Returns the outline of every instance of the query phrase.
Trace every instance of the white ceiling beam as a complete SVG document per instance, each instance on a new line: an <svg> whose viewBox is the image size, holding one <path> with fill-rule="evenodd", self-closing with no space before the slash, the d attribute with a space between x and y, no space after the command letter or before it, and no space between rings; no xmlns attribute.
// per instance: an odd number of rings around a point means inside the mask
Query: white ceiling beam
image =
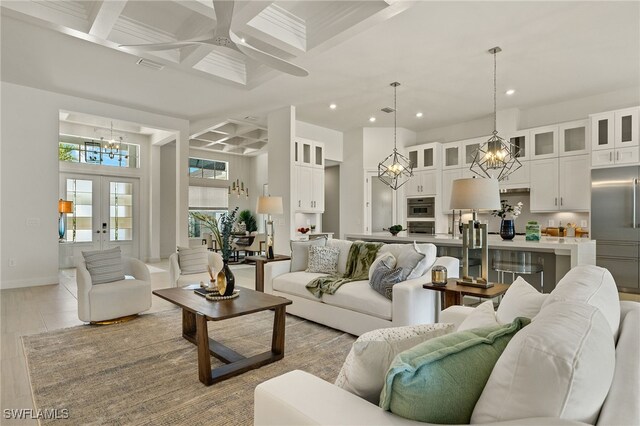
<svg viewBox="0 0 640 426"><path fill-rule="evenodd" d="M259 14L273 3L273 1L236 1L233 18L232 29L240 29L248 23L248 22Z"/></svg>
<svg viewBox="0 0 640 426"><path fill-rule="evenodd" d="M103 39L107 39L126 5L127 1L125 0L105 0L96 2L91 14L90 19L92 19L89 34Z"/></svg>
<svg viewBox="0 0 640 426"><path fill-rule="evenodd" d="M214 3L210 2L211 6L209 6L203 2L196 0L182 0L175 2L180 5L194 12L198 13L211 19L215 22L215 13L213 8L213 4Z"/></svg>

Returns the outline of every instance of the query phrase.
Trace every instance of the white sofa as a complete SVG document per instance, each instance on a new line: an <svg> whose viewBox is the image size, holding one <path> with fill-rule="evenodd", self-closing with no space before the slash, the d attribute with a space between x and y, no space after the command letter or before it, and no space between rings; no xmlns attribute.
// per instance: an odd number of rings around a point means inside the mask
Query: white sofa
<svg viewBox="0 0 640 426"><path fill-rule="evenodd" d="M425 425L429 424L410 420L392 414L345 390L305 372L296 370L262 383L255 390L254 426L273 425ZM609 309L592 302L592 296L584 298L585 303L576 303L583 306L588 303L607 316L607 321L612 322L611 312L617 313L619 304L619 328L609 333L609 340L613 334L615 345L615 363L612 382L603 404L599 408L596 425L612 426L640 425L640 364L637 357L640 352L640 303L609 299ZM539 377L560 374L552 369L534 374L534 382L522 392L534 392L537 396L526 395L527 407L542 403L547 396L536 392L544 388L543 393L553 393L553 387ZM513 420L483 424L504 425L581 425L588 424L557 417L535 417L525 416ZM443 311L441 317L442 321L460 324L475 308L454 307ZM585 368L590 375L599 375L598 368ZM582 364L583 351L579 351L576 366ZM590 392L591 388L579 383L583 392ZM556 299L560 302L568 300L566 293ZM525 395L512 395L509 399L522 399ZM561 397L559 403L564 404L567 400ZM564 342L557 342L557 346L562 346ZM496 370L500 364L501 357L496 365ZM550 344L556 345L551 337ZM543 305L541 313L547 308ZM493 404L498 410L499 404ZM606 342L596 344L612 344ZM581 292L576 288L575 293ZM532 325L536 322L535 316Z"/></svg>
<svg viewBox="0 0 640 426"><path fill-rule="evenodd" d="M287 312L319 323L357 335L380 328L436 322L440 304L439 292L423 289L423 284L431 281L431 267L421 277L396 284L393 288L393 300L388 299L371 288L368 281L357 281L345 284L332 295L326 294L319 299L307 290L306 286L311 280L324 274L303 272L290 272L290 261L280 261L265 264L264 275L264 291L293 301L292 305L287 306ZM432 244L418 244L419 249L432 259L433 265L441 265L446 267L450 277L458 277L459 259L448 257L436 258L436 247ZM328 239L327 246L340 248L338 272L344 273L351 241L335 239ZM380 248L379 253L391 252L396 258L402 244L387 244Z"/></svg>

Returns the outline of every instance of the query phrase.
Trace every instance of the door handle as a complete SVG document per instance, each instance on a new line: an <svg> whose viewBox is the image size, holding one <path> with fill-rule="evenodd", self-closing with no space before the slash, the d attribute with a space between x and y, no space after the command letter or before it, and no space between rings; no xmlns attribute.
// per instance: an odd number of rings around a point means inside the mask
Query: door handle
<svg viewBox="0 0 640 426"><path fill-rule="evenodd" d="M619 151L616 151L616 160L619 161Z"/></svg>
<svg viewBox="0 0 640 426"><path fill-rule="evenodd" d="M633 189L632 193L633 197L632 207L633 205L632 214L632 228L635 229L637 228L636 215L636 206L637 192L638 178L634 178L632 185L633 185Z"/></svg>
<svg viewBox="0 0 640 426"><path fill-rule="evenodd" d="M562 207L563 203L563 197L560 197L560 204Z"/></svg>
<svg viewBox="0 0 640 426"><path fill-rule="evenodd" d="M611 163L613 159L612 158L612 152L608 153L610 154L609 156L609 160Z"/></svg>
<svg viewBox="0 0 640 426"><path fill-rule="evenodd" d="M298 207L301 207L301 200L299 200Z"/></svg>
<svg viewBox="0 0 640 426"><path fill-rule="evenodd" d="M554 201L554 205L557 206L558 205L557 201L558 201L557 197L555 197Z"/></svg>

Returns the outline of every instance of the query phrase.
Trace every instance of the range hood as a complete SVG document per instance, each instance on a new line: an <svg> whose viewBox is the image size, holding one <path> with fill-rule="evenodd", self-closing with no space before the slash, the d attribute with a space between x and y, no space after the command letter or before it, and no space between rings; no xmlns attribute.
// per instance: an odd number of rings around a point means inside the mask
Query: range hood
<svg viewBox="0 0 640 426"><path fill-rule="evenodd" d="M529 187L519 187L517 188L510 188L500 189L500 193L503 194L522 193L527 193L531 192Z"/></svg>

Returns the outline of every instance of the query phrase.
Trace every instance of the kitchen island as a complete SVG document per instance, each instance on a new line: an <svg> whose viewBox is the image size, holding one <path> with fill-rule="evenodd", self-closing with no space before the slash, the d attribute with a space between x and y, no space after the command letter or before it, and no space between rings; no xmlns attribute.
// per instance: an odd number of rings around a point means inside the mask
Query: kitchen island
<svg viewBox="0 0 640 426"><path fill-rule="evenodd" d="M596 265L596 241L586 238L563 237L565 238L543 236L540 241L526 241L524 236L517 236L512 240L504 240L497 235L488 235L488 242L490 257L489 269L491 272L491 262L498 257L507 257L511 255L521 254L529 259L533 258L543 264L545 277L544 291L548 292L555 287L555 283L571 268L578 265ZM456 254L461 252L462 238L444 234L427 235L423 234L408 234L404 231L393 237L387 232L377 232L366 234L346 234L345 239L352 240L376 241L388 243L431 243L437 246L439 255L451 255L457 258ZM497 280L497 274L490 275L490 280ZM532 282L530 277L525 276L526 281Z"/></svg>

